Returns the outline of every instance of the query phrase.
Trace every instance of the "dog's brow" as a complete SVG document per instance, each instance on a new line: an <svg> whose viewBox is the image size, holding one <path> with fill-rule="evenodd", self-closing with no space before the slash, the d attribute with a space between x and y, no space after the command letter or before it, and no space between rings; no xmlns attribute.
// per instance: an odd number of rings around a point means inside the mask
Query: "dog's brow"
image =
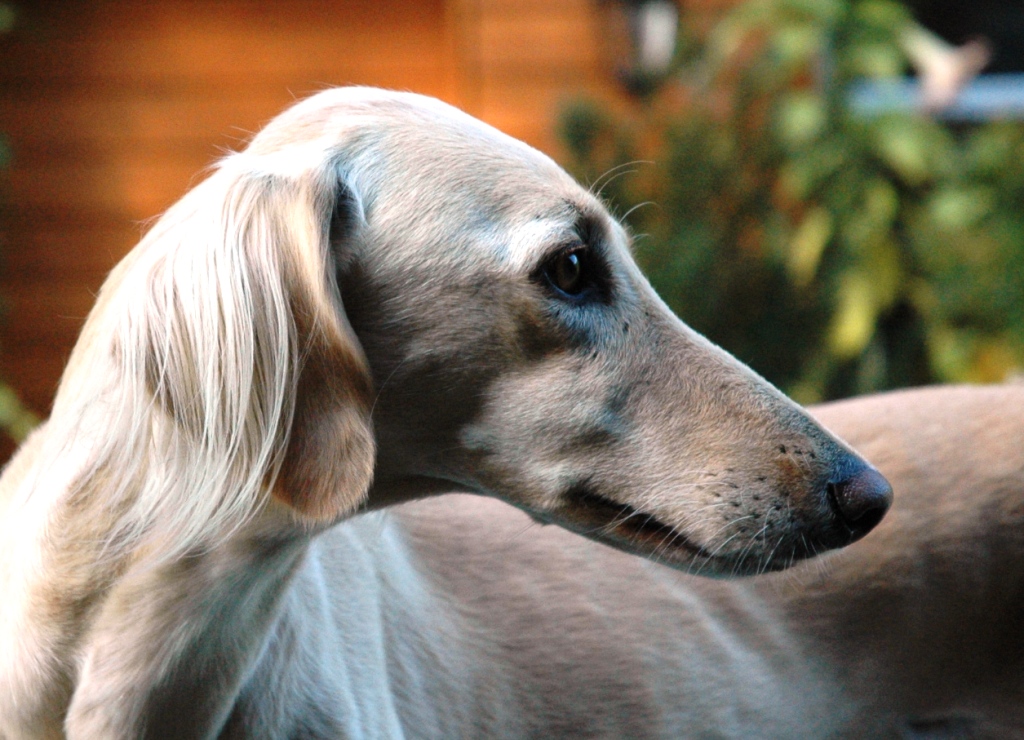
<svg viewBox="0 0 1024 740"><path fill-rule="evenodd" d="M573 226L573 231L579 241L589 245L593 242L601 239L602 235L606 233L602 225L600 217L596 214L576 209L575 214L575 220Z"/></svg>
<svg viewBox="0 0 1024 740"><path fill-rule="evenodd" d="M557 217L544 217L531 220L514 229L508 244L509 264L515 271L530 271L547 255L546 247L553 244L562 245L579 240L581 236L575 220L562 216Z"/></svg>

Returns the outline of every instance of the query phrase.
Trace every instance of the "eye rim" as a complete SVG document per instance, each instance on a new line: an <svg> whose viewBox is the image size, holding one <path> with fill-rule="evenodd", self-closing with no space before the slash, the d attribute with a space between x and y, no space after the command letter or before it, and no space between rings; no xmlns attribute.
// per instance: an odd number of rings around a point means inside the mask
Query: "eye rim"
<svg viewBox="0 0 1024 740"><path fill-rule="evenodd" d="M576 243L557 250L542 263L539 269L539 274L545 282L559 297L575 303L579 303L597 295L600 291L599 286L600 270L595 257L588 245ZM566 259L573 259L572 267L575 273L567 285L563 284L564 274L560 275L560 268L565 266Z"/></svg>

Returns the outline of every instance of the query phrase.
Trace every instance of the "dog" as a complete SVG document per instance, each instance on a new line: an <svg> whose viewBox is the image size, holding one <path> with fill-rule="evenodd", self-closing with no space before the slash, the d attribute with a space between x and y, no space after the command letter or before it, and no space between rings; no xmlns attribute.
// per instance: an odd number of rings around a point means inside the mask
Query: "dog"
<svg viewBox="0 0 1024 740"><path fill-rule="evenodd" d="M0 539L0 732L5 738L274 737L398 736L420 732L400 708L409 690L389 691L390 668L421 649L453 686L480 686L491 700L443 735L513 730L495 722L507 683L472 654L388 632L392 616L362 621L378 587L401 591L413 612L431 593L409 560L376 562L355 538L368 525L389 542L387 525L346 523L353 515L455 489L501 499L533 517L669 566L713 577L765 573L858 540L878 524L892 501L892 489L878 471L753 372L682 324L656 296L628 254L629 236L596 199L543 155L440 102L411 94L348 87L321 92L285 111L167 212L106 280L69 361L48 421L25 442L0 479L3 530ZM437 684L437 675L421 674L424 689ZM438 627L455 635L459 618Z"/></svg>

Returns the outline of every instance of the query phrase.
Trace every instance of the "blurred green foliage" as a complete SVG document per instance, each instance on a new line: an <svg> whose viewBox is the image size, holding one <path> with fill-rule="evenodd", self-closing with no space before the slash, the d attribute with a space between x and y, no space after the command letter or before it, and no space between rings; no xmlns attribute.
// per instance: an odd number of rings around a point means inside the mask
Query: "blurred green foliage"
<svg viewBox="0 0 1024 740"><path fill-rule="evenodd" d="M897 36L911 19L906 8L893 0L751 0L724 14L706 34L684 37L679 71L633 113L613 114L590 101L577 102L563 112L560 132L570 151L569 167L623 215L636 235L636 255L659 293L685 321L804 402L936 381L996 381L1016 372L1024 359L1024 126L1012 120L955 128L923 113L895 112L870 117L850 110L847 93L853 81L901 76L908 67Z"/></svg>
<svg viewBox="0 0 1024 740"><path fill-rule="evenodd" d="M0 429L15 441L21 441L39 422L38 417L22 403L16 392L6 383L0 382ZM4 33L10 30L15 20L15 12L12 5L0 2L0 33ZM10 148L5 138L0 135L0 168L6 168L10 161Z"/></svg>

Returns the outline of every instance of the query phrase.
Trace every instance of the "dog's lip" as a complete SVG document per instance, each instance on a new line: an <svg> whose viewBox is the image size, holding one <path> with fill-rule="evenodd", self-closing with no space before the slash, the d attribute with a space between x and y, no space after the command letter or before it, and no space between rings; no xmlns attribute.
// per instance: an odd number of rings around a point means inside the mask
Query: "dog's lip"
<svg viewBox="0 0 1024 740"><path fill-rule="evenodd" d="M560 510L562 525L579 533L618 548L637 554L648 556L656 553L659 560L673 561L672 553L681 551L688 554L691 567L712 566L711 574L727 572L734 576L768 572L781 569L831 548L816 548L801 539L801 546L795 546L784 552L776 551L766 559L748 553L737 558L733 553L715 553L694 542L676 528L630 505L617 502L590 489L581 487L572 489L566 496L568 504Z"/></svg>
<svg viewBox="0 0 1024 740"><path fill-rule="evenodd" d="M706 560L716 560L716 556L692 541L676 528L660 520L653 515L639 510L628 504L620 503L586 488L576 488L568 494L570 517L575 524L587 526L585 534L606 540L614 540L618 544L624 544L632 548L643 547L650 550L664 549L666 555L668 550L679 549Z"/></svg>

